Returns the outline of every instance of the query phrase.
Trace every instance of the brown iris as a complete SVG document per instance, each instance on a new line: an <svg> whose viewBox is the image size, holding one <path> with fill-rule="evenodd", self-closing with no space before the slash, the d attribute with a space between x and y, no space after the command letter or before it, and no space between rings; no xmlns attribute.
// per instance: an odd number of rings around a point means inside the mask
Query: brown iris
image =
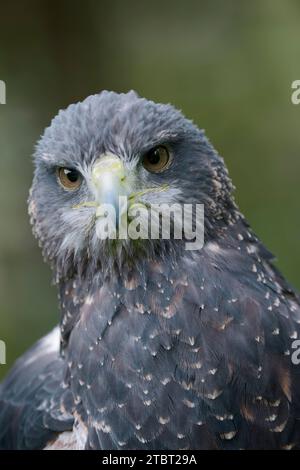
<svg viewBox="0 0 300 470"><path fill-rule="evenodd" d="M77 170L64 167L60 167L57 171L59 181L62 186L67 190L75 190L79 188L82 182L82 177L80 173Z"/></svg>
<svg viewBox="0 0 300 470"><path fill-rule="evenodd" d="M168 168L171 162L171 158L168 149L164 146L157 146L149 151L143 156L142 163L145 169L150 172L154 173L158 173L162 172Z"/></svg>

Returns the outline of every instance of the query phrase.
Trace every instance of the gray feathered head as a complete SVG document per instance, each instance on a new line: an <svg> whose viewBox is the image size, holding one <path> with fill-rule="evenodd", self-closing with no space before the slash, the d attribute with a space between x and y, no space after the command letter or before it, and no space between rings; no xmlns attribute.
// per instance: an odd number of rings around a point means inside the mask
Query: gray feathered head
<svg viewBox="0 0 300 470"><path fill-rule="evenodd" d="M35 173L29 200L29 210L35 234L39 241L45 257L55 270L58 279L63 276L69 276L75 271L80 273L89 267L94 269L118 266L145 256L154 257L161 253L166 254L171 247L173 252L180 248L180 243L175 243L150 240L135 240L108 242L97 237L97 227L101 218L98 209L100 203L115 203L116 198L121 195L127 198L129 205L157 203L204 204L206 237L212 238L234 218L235 208L231 195L232 187L223 161L214 150L201 130L172 106L160 104L141 98L133 91L125 94L103 91L59 112L46 130L37 145L35 155Z"/></svg>

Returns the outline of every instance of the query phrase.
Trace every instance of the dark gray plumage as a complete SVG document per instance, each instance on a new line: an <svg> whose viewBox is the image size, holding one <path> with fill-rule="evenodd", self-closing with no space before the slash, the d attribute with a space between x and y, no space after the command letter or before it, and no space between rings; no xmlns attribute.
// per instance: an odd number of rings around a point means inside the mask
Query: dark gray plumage
<svg viewBox="0 0 300 470"><path fill-rule="evenodd" d="M300 311L299 298L272 264L272 257L253 233L234 203L231 183L224 164L201 131L171 106L158 104L140 98L133 92L126 94L102 92L59 113L38 143L35 155L35 172L29 205L31 220L45 258L51 265L59 291L61 318L60 326L61 346L58 351L59 330L55 331L20 359L0 388L0 448L27 448L168 449L300 448L299 368L291 362L292 342L299 336ZM205 245L201 251L184 251L184 240L105 243L95 237L95 207L81 206L92 199L90 172L99 156L108 153L118 156L124 166L132 192L169 185L165 191L145 194L140 199L145 202L200 203L205 204ZM160 173L148 173L141 164L142 156L157 145L164 145L172 151L173 159L169 169ZM66 191L57 181L57 167L76 169L82 176L82 185L75 191Z"/></svg>

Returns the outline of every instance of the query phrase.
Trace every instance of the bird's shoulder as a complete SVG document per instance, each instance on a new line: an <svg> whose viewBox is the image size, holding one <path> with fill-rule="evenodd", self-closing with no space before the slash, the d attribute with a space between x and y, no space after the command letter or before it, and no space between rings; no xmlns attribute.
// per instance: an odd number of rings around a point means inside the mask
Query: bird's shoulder
<svg viewBox="0 0 300 470"><path fill-rule="evenodd" d="M50 440L55 439L58 433L72 429L74 419L70 413L72 399L68 390L64 388L63 374L64 368L64 362L59 353L60 336L59 329L55 328L52 332L37 342L31 349L18 359L8 375L0 386L0 449L39 449L44 447Z"/></svg>

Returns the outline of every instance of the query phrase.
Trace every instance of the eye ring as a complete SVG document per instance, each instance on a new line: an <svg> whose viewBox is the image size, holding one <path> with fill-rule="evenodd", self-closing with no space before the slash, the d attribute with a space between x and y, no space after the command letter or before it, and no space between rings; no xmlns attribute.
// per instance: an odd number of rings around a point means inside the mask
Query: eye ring
<svg viewBox="0 0 300 470"><path fill-rule="evenodd" d="M168 169L172 161L171 155L167 147L162 145L153 148L146 153L145 154L142 159L142 164L144 168L148 171L152 173L159 173L163 172Z"/></svg>
<svg viewBox="0 0 300 470"><path fill-rule="evenodd" d="M82 183L82 177L80 173L76 170L71 168L64 167L61 167L57 168L57 177L60 185L66 190L70 191L74 191L80 187Z"/></svg>

